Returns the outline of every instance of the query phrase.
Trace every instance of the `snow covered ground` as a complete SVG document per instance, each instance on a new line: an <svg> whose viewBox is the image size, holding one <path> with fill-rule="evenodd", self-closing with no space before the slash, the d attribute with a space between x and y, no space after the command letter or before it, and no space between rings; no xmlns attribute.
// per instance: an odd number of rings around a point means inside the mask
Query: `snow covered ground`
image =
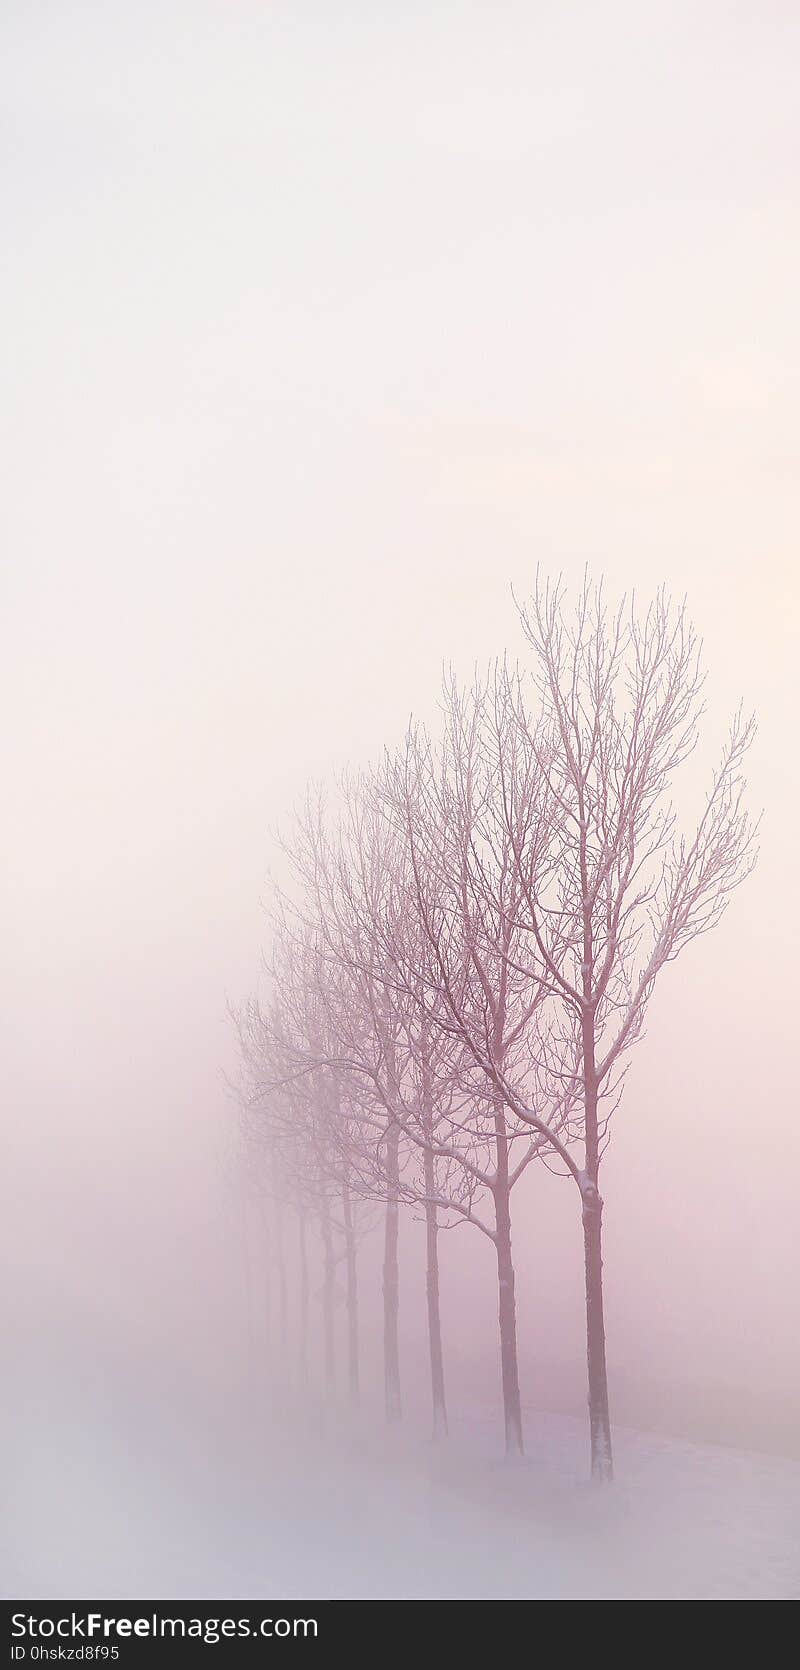
<svg viewBox="0 0 800 1670"><path fill-rule="evenodd" d="M496 1418L477 1410L439 1450L409 1431L389 1442L373 1419L364 1417L365 1434L343 1419L333 1423L311 1408L266 1428L257 1411L250 1418L187 1414L177 1396L126 1392L124 1385L59 1394L50 1381L21 1402L6 1396L2 1439L3 1521L0 1536L0 1590L7 1596L186 1598L466 1597L473 1598L800 1598L800 1462L621 1430L616 1433L617 1479L611 1490L597 1491L586 1481L586 1436L583 1423L569 1417L526 1412L527 1459L513 1468L496 1459L501 1448Z"/></svg>

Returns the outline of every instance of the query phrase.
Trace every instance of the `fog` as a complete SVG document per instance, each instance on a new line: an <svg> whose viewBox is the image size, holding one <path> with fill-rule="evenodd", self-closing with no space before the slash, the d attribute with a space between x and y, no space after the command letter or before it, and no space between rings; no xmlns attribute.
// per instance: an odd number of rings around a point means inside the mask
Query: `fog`
<svg viewBox="0 0 800 1670"><path fill-rule="evenodd" d="M158 1592L152 1568L102 1567L98 1526L123 1451L150 1457L154 1495L220 1448L244 1399L257 1435L262 1363L248 1363L235 1113L223 1079L236 1063L226 1008L258 982L269 872L282 872L273 834L310 778L366 762L402 737L410 713L434 720L444 662L465 675L497 653L526 654L511 593L526 597L537 569L648 596L662 580L690 606L709 671L703 745L683 775L679 811L691 818L737 702L759 715L748 771L752 808L764 810L758 867L716 930L661 976L604 1163L608 1355L613 1417L630 1431L745 1452L799 1456L796 1095L798 578L798 17L791 6L653 5L262 3L6 4L2 24L4 265L3 540L4 1159L0 1229L7 1453L15 1458L8 1589ZM544 1420L580 1423L585 1408L582 1254L568 1185L533 1167L522 1187L514 1223L522 1386L536 1456ZM500 1418L492 1248L461 1229L442 1238L443 1323L450 1401L466 1455L469 1421ZM380 1433L380 1257L363 1251L364 1433L337 1426L324 1462L353 1484L367 1467L376 1518L396 1500L398 1456L368 1466ZM258 1582L256 1494L237 1510L235 1457L227 1512L242 1555L214 1562L213 1537L161 1586L241 1594ZM421 1229L404 1215L400 1345L411 1435L427 1421ZM303 1517L295 1496L298 1558L278 1573L285 1593L388 1593L390 1559L353 1549L324 1581L334 1539L303 1566ZM99 1519L68 1521L83 1563L37 1515L44 1455L68 1499L70 1468L95 1481ZM486 1575L487 1592L528 1593L513 1564ZM551 1592L593 1592L601 1577L565 1576L555 1560ZM467 1555L442 1577L442 1593L467 1592Z"/></svg>

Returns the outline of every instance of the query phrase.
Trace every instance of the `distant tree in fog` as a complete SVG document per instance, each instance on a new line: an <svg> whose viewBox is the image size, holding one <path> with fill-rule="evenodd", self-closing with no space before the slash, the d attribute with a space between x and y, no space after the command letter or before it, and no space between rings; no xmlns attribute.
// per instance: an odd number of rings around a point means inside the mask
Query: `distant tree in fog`
<svg viewBox="0 0 800 1670"><path fill-rule="evenodd" d="M353 1190L352 1170L339 1082L325 1066L324 1017L314 995L308 954L298 975L283 945L280 952L280 993L264 1011L254 998L235 1013L244 1070L239 1092L251 1145L269 1152L276 1222L280 1223L287 1200L297 1213L300 1302L298 1325L301 1367L305 1378L308 1361L309 1279L307 1226L310 1221L318 1225L323 1251L322 1310L325 1381L331 1391L335 1383L336 1268L345 1266L344 1290L347 1320L347 1371L350 1402L358 1403L360 1381L357 1258L358 1242L368 1225Z"/></svg>
<svg viewBox="0 0 800 1670"><path fill-rule="evenodd" d="M401 885L399 845L377 803L367 778L341 784L339 819L329 829L319 801L310 796L297 822L289 848L295 870L303 885L303 935L314 934L316 951L315 993L325 1024L314 1041L294 1038L295 1067L327 1075L338 1088L340 1164L347 1165L353 1193L362 1200L382 1200L384 1207L383 1306L386 1418L396 1421L401 1411L398 1329L399 1300L398 1211L403 1203L420 1209L426 1221L426 1288L434 1435L441 1436L447 1428L439 1291L438 1238L441 1220L470 1218L476 1189L444 1142L443 1127L454 1088L450 1041L437 1034L397 981L395 953L387 954L384 927L395 911Z"/></svg>

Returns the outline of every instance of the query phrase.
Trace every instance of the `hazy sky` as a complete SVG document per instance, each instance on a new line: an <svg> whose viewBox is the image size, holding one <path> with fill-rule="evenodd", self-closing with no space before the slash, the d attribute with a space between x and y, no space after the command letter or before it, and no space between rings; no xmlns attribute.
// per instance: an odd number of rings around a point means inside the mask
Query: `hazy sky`
<svg viewBox="0 0 800 1670"><path fill-rule="evenodd" d="M761 864L720 931L667 973L640 1049L607 1168L609 1323L613 1367L798 1386L796 1032L798 935L797 768L800 12L794 4L369 3L5 0L2 25L3 401L3 1026L8 1139L2 1186L14 1316L82 1305L147 1336L154 1293L171 1316L192 1290L216 1207L215 1157L227 1115L217 1073L230 1058L223 1003L255 980L270 829L305 781L400 736L409 711L432 711L443 659L462 667L521 643L508 587L525 592L537 563L576 578L586 562L615 589L667 581L688 597L711 667L708 763L728 710L742 695L761 720L751 764L754 803L765 808ZM518 1238L532 1352L539 1327L581 1352L579 1266L565 1297L537 1293L535 1263L579 1254L570 1204L549 1179Z"/></svg>

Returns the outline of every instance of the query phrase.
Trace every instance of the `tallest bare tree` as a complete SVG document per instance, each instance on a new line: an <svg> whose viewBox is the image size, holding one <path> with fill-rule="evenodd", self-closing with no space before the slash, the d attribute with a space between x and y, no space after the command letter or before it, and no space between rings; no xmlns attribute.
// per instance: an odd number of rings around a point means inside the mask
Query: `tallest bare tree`
<svg viewBox="0 0 800 1670"><path fill-rule="evenodd" d="M640 1035L657 974L685 945L717 924L731 892L749 872L755 859L754 829L743 806L742 762L753 735L753 720L735 716L694 833L680 834L669 798L674 777L695 747L702 711L702 679L696 638L682 606L674 609L661 591L643 615L624 605L612 616L605 607L602 590L585 585L573 614L567 611L561 586L537 585L531 603L519 613L532 652L538 701L531 719L520 682L507 673L502 681L503 729L514 732L514 745L500 750L503 767L504 808L518 873L531 970L548 989L562 1018L553 1039L552 1069L559 1083L572 1070L582 1105L583 1166L567 1163L581 1197L585 1268L587 1353L592 1475L600 1480L613 1476L606 1360L602 1270L602 1210L599 1176L609 1119L621 1091L626 1054ZM519 797L536 797L537 820L520 817ZM546 823L549 866L542 866L541 819Z"/></svg>

